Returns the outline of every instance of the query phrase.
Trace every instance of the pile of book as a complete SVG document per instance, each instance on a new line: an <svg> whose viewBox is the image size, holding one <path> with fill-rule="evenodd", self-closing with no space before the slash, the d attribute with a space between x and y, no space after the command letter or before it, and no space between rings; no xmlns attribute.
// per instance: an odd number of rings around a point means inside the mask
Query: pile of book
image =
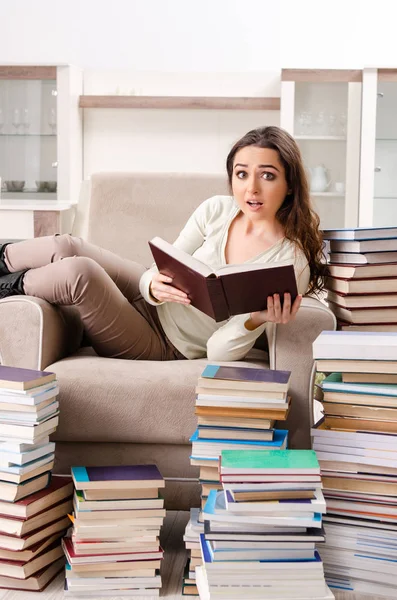
<svg viewBox="0 0 397 600"><path fill-rule="evenodd" d="M287 447L287 430L275 429L276 420L286 420L290 407L288 389L291 372L257 368L208 365L199 378L196 390L196 405L195 410L198 420L198 427L191 438L192 446L191 464L201 467L199 477L202 490L201 499L203 508L211 491L222 490L219 471L219 461L222 450L235 449L241 450L252 449L283 449ZM202 514L193 513L186 529L185 538L190 556L186 568L183 590L185 594L194 595L195 567L202 563L199 538L204 528Z"/></svg>
<svg viewBox="0 0 397 600"><path fill-rule="evenodd" d="M235 451L222 451L220 469L223 491L212 490L204 507L205 531L200 537L203 565L196 568L198 589L202 600L219 598L242 600L248 598L267 599L278 599L326 600L335 598L325 583L322 560L315 548L315 542L323 542L322 515L325 511L325 503L321 489L320 466L313 450L249 451Z"/></svg>
<svg viewBox="0 0 397 600"><path fill-rule="evenodd" d="M49 436L57 427L59 410L57 396L59 391L55 374L48 372L0 366L0 588L40 591L64 568L64 559L60 539L68 528L69 522L67 515L72 506L72 482L70 478L52 477L55 444L49 441Z"/></svg>
<svg viewBox="0 0 397 600"><path fill-rule="evenodd" d="M159 572L163 555L159 542L159 534L165 516L164 501L160 494L160 489L164 487L165 483L156 465L136 465L132 466L98 467L72 467L72 477L75 484L73 526L71 535L63 540L64 549L67 560L66 570L65 593L70 596L145 596L158 597L161 586L161 577Z"/></svg>
<svg viewBox="0 0 397 600"><path fill-rule="evenodd" d="M396 566L397 556L397 332L322 332L313 345L313 352L319 371L332 373L322 381L324 417L312 430L314 449L320 462L324 494L327 505L327 513L324 519L326 542L321 552L327 581L330 587L392 598L396 598L397 576Z"/></svg>
<svg viewBox="0 0 397 600"><path fill-rule="evenodd" d="M326 281L326 287L328 291L327 300L338 321L339 328L343 330L366 331L397 331L397 227L385 227L383 228L366 228L331 230L326 230L322 233L330 248L329 259L329 276Z"/></svg>

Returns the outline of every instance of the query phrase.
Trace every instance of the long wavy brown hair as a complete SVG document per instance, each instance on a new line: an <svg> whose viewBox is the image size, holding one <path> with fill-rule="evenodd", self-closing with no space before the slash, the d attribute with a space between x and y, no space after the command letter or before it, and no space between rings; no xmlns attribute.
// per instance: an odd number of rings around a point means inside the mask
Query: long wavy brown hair
<svg viewBox="0 0 397 600"><path fill-rule="evenodd" d="M317 294L323 287L327 268L324 256L322 235L319 226L319 217L313 208L311 203L308 182L299 148L293 137L283 129L275 126L259 127L250 131L234 144L227 157L226 164L229 184L232 189L232 182L234 158L237 152L241 149L248 146L254 146L276 150L284 167L286 179L290 191L277 213L276 217L284 229L285 237L298 244L307 258L310 270L310 278L308 294Z"/></svg>

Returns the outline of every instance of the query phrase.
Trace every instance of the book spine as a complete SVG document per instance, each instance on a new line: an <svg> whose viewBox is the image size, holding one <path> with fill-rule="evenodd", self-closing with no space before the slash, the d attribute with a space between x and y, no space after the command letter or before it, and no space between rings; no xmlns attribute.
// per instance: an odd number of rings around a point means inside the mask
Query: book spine
<svg viewBox="0 0 397 600"><path fill-rule="evenodd" d="M224 291L222 282L220 278L216 277L207 277L207 286L211 302L213 309L215 321L218 322L228 319L230 315L229 310Z"/></svg>

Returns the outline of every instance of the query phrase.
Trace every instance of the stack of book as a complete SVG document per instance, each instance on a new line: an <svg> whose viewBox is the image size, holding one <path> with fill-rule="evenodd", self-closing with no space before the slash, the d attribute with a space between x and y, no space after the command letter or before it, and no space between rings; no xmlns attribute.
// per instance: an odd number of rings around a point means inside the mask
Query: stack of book
<svg viewBox="0 0 397 600"><path fill-rule="evenodd" d="M41 591L63 568L64 561L60 538L68 528L69 522L67 515L72 506L72 483L70 478L51 477L54 460L55 444L49 441L49 436L57 428L59 410L57 396L59 391L55 374L48 372L0 366L0 588Z"/></svg>
<svg viewBox="0 0 397 600"><path fill-rule="evenodd" d="M353 331L397 331L397 227L385 227L384 228L325 230L323 234L329 245L329 276L326 281L326 287L328 291L327 300L338 321L340 329Z"/></svg>
<svg viewBox="0 0 397 600"><path fill-rule="evenodd" d="M191 438L192 446L191 464L200 467L201 500L203 508L211 491L222 490L219 472L219 461L222 450L235 449L242 450L251 449L278 450L287 448L287 430L275 429L276 420L284 421L287 417L290 407L290 399L287 395L291 372L259 368L207 365L199 379L196 389L196 412L198 419L198 427ZM199 536L203 531L203 520L200 514L195 528L196 540L189 539L190 545L190 561L187 566L184 582L185 593L193 591L186 579L194 580L195 574L194 570L201 562ZM191 532L192 521L189 521L187 528ZM201 531L199 526L201 520Z"/></svg>
<svg viewBox="0 0 397 600"><path fill-rule="evenodd" d="M136 465L134 466L100 467L72 467L72 475L75 486L73 525L71 536L64 539L63 544L67 560L65 590L68 596L145 596L158 597L161 586L160 566L163 553L159 543L160 530L165 516L164 501L160 494L160 489L164 487L165 483L156 465Z"/></svg>
<svg viewBox="0 0 397 600"><path fill-rule="evenodd" d="M327 514L324 518L326 544L321 552L327 581L330 587L394 598L397 584L396 566L397 552L397 332L322 332L314 343L313 350L318 370L332 373L322 381L324 417L312 430L313 446L320 462L324 493L327 504Z"/></svg>
<svg viewBox="0 0 397 600"><path fill-rule="evenodd" d="M203 511L205 531L200 537L203 565L197 568L197 585L202 599L207 598L241 599L252 598L322 600L334 598L325 582L322 562L314 543L323 541L322 515L325 511L325 503L321 489L320 466L313 450L255 451L222 451L220 467L223 491L211 491Z"/></svg>

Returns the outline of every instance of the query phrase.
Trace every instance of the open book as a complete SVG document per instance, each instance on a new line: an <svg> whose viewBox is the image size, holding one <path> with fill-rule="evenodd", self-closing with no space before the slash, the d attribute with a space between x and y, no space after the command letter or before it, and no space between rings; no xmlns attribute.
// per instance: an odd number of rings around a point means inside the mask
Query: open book
<svg viewBox="0 0 397 600"><path fill-rule="evenodd" d="M159 270L163 274L173 278L172 285L188 294L193 306L213 318L217 322L225 320L232 316L267 309L267 296L279 294L282 303L285 293L290 293L292 303L297 295L297 286L293 264L281 263L227 265L214 272L205 264L160 238L155 236L149 243L154 259Z"/></svg>

